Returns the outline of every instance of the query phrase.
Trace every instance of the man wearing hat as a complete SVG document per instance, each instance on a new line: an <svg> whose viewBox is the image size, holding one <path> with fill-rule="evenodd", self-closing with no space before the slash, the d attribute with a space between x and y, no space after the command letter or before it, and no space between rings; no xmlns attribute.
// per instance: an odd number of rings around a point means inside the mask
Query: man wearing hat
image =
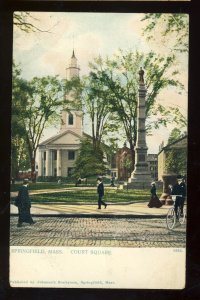
<svg viewBox="0 0 200 300"><path fill-rule="evenodd" d="M176 217L178 218L177 210L179 206L181 209L181 214L183 214L184 200L185 202L186 192L186 187L183 176L179 175L177 177L177 183L173 186L172 191L172 195L176 195L175 205L175 209Z"/></svg>
<svg viewBox="0 0 200 300"><path fill-rule="evenodd" d="M98 209L101 209L101 204L105 205L104 206L105 209L107 206L107 205L102 199L104 195L104 186L102 180L103 179L99 177L98 179L97 177L97 185L98 183L97 188L97 192L99 196L98 199Z"/></svg>
<svg viewBox="0 0 200 300"><path fill-rule="evenodd" d="M29 183L28 179L24 179L23 184L20 188L18 194L18 210L19 212L18 225L16 226L21 227L23 222L27 223L31 224L30 225L35 223L32 218L30 211L31 205L31 201L29 197L28 189L28 185Z"/></svg>

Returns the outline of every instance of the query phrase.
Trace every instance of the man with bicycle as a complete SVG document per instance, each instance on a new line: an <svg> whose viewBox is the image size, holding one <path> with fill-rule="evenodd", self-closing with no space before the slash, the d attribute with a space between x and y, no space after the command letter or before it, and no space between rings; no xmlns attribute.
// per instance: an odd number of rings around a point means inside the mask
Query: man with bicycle
<svg viewBox="0 0 200 300"><path fill-rule="evenodd" d="M183 210L186 194L186 185L184 181L184 177L180 175L178 175L177 178L177 183L173 186L171 195L176 195L175 205L174 205L176 216L177 219L178 217L178 207L180 207L181 213L182 216L183 214Z"/></svg>

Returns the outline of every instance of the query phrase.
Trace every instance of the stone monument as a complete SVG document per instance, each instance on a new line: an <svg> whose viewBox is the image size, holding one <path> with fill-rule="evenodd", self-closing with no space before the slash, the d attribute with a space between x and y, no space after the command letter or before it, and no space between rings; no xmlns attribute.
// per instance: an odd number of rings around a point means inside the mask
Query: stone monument
<svg viewBox="0 0 200 300"><path fill-rule="evenodd" d="M146 130L145 126L146 116L146 110L145 101L146 93L146 89L144 81L144 71L141 67L139 73L139 94L137 112L137 140L135 148L135 168L127 182L127 188L135 188L137 189L150 188L150 187L152 180L151 175L149 170L149 166L147 160L147 152L148 148L146 144Z"/></svg>

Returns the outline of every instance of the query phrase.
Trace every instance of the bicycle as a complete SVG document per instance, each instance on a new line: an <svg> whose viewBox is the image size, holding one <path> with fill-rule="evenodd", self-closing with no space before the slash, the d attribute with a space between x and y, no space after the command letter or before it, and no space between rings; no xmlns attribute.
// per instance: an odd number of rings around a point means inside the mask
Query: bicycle
<svg viewBox="0 0 200 300"><path fill-rule="evenodd" d="M175 200L174 202L174 206L169 209L167 214L166 219L167 228L171 230L174 228L176 223L179 222L181 225L184 224L184 223L186 219L186 204L184 204L183 210L183 214L181 214L181 209L178 205L177 212L178 217L176 219L175 206ZM175 197L176 200L176 196L172 196L172 200Z"/></svg>

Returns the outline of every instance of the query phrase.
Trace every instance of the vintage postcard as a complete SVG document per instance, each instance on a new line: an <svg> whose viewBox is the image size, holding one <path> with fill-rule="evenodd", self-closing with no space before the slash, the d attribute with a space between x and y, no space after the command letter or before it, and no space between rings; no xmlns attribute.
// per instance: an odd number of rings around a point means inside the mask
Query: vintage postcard
<svg viewBox="0 0 200 300"><path fill-rule="evenodd" d="M184 289L186 280L186 235L187 199L188 52L189 16L185 14L169 13L96 13L15 11L13 15L13 44L11 146L11 167L10 250L10 287L138 289Z"/></svg>

